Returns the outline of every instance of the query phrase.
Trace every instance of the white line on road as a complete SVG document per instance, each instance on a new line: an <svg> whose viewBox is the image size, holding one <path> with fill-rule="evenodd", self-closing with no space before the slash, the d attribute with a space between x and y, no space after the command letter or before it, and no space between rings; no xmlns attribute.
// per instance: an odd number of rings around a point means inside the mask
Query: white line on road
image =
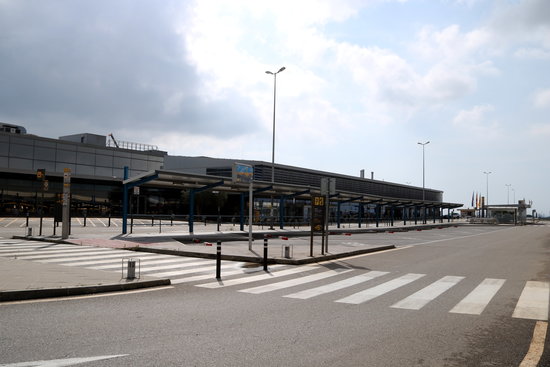
<svg viewBox="0 0 550 367"><path fill-rule="evenodd" d="M302 277L279 282L273 283L267 285L261 286L240 290L240 292L255 294L259 294L291 287L298 285L307 283L319 280L353 271L353 269L337 269L333 270L329 270L324 272Z"/></svg>
<svg viewBox="0 0 550 367"><path fill-rule="evenodd" d="M288 275L295 274L302 272L310 271L319 268L315 266L303 266L305 267L294 268L286 270L277 271L277 272L245 277L224 281L215 282L195 285L199 287L210 288L219 288L228 286L244 284L262 280L271 279Z"/></svg>
<svg viewBox="0 0 550 367"><path fill-rule="evenodd" d="M420 309L464 279L462 276L446 276L415 293L391 306L393 308L416 310Z"/></svg>
<svg viewBox="0 0 550 367"><path fill-rule="evenodd" d="M334 301L339 303L360 304L366 302L398 288L415 281L425 276L425 274L418 274L410 273L405 275L387 282L383 283L379 285L351 295L350 296Z"/></svg>
<svg viewBox="0 0 550 367"><path fill-rule="evenodd" d="M540 320L544 321L548 320L548 305L550 293L549 282L528 281L522 292L512 316L512 317L517 318Z"/></svg>
<svg viewBox="0 0 550 367"><path fill-rule="evenodd" d="M451 310L448 312L452 313L480 315L505 282L505 279L495 279L487 278L481 283Z"/></svg>
<svg viewBox="0 0 550 367"><path fill-rule="evenodd" d="M287 295L283 296L288 298L303 299L308 299L320 295L328 293L349 287L371 280L384 275L388 274L390 272L373 271L367 272L369 273L359 275L349 278L333 283L302 291Z"/></svg>

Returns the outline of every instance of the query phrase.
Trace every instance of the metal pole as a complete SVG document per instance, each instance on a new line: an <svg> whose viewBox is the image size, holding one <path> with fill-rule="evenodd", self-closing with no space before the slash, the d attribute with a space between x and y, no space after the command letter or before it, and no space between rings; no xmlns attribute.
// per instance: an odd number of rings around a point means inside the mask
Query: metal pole
<svg viewBox="0 0 550 367"><path fill-rule="evenodd" d="M510 188L511 184L505 184L505 185L507 188L507 205L511 204L509 202L509 196Z"/></svg>
<svg viewBox="0 0 550 367"><path fill-rule="evenodd" d="M216 258L216 279L221 280L221 241L218 241L217 243Z"/></svg>
<svg viewBox="0 0 550 367"><path fill-rule="evenodd" d="M267 272L268 270L268 241L267 237L264 237L264 251L263 266L263 270Z"/></svg>
<svg viewBox="0 0 550 367"><path fill-rule="evenodd" d="M266 73L274 76L274 87L273 110L273 114L272 149L272 154L271 175L271 183L274 184L274 176L275 144L275 132L276 110L276 78L277 74L285 70L285 67L281 67L277 72L266 71ZM271 223L270 229L273 230L274 228L273 223L274 225L274 199L271 195L271 207L270 211Z"/></svg>
<svg viewBox="0 0 550 367"><path fill-rule="evenodd" d="M488 172L484 172L485 175L486 173L486 200L485 205L488 206L489 204L489 184L488 186L489 178L489 174L493 173L490 171Z"/></svg>
<svg viewBox="0 0 550 367"><path fill-rule="evenodd" d="M249 250L252 251L252 239L253 235L252 233L253 213L253 183L251 179L249 186Z"/></svg>

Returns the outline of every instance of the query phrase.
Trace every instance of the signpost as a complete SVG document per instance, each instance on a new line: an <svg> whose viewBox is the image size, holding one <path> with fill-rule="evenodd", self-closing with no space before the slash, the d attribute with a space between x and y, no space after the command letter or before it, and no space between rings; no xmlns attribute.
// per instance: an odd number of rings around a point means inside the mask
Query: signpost
<svg viewBox="0 0 550 367"><path fill-rule="evenodd" d="M70 227L70 192L71 172L70 168L64 168L63 185L63 189L62 212L62 239L67 239L69 235Z"/></svg>
<svg viewBox="0 0 550 367"><path fill-rule="evenodd" d="M252 251L252 234L253 212L253 166L245 164L239 163L234 163L233 168L232 177L233 175L233 181L239 183L249 183L249 250Z"/></svg>
<svg viewBox="0 0 550 367"><path fill-rule="evenodd" d="M325 231L323 238L322 245L325 248L321 251L323 255L325 251L328 252L329 217L330 199L330 195L336 195L336 178L321 178L321 195L324 195L326 199Z"/></svg>
<svg viewBox="0 0 550 367"><path fill-rule="evenodd" d="M311 201L312 205L311 224L310 249L310 256L313 257L313 238L315 233L321 233L324 242L325 220L325 205L326 201L324 196L316 195L317 196L312 196ZM324 245L322 241L322 254L324 254Z"/></svg>
<svg viewBox="0 0 550 367"><path fill-rule="evenodd" d="M44 169L38 169L36 175L38 180L43 182L42 183L42 189L40 207L40 213L39 236L42 236L43 219L44 203L44 191L48 191L48 182L49 181L45 180L46 175L46 170Z"/></svg>

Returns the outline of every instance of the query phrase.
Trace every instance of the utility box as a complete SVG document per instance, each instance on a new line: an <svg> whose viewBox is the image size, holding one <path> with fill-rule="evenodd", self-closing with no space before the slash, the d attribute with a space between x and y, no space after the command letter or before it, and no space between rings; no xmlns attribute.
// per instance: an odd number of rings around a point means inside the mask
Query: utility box
<svg viewBox="0 0 550 367"><path fill-rule="evenodd" d="M138 278L140 278L140 259L128 258L124 258L126 259L122 259L122 278L124 278L128 280L132 280Z"/></svg>
<svg viewBox="0 0 550 367"><path fill-rule="evenodd" d="M32 235L32 227L27 227L26 230L26 235L27 237L31 237Z"/></svg>
<svg viewBox="0 0 550 367"><path fill-rule="evenodd" d="M293 257L293 246L291 245L282 245L282 248L281 257L289 259Z"/></svg>

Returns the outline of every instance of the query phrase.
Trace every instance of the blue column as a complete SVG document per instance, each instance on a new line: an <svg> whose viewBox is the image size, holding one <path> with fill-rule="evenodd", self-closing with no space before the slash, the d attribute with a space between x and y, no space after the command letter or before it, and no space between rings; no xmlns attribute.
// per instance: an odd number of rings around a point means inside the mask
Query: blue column
<svg viewBox="0 0 550 367"><path fill-rule="evenodd" d="M340 228L341 218L341 203L339 202L337 202L337 210L336 214L337 228ZM327 219L328 221L328 218Z"/></svg>
<svg viewBox="0 0 550 367"><path fill-rule="evenodd" d="M361 228L363 211L364 210L363 205L362 203L359 203L358 212L358 228Z"/></svg>
<svg viewBox="0 0 550 367"><path fill-rule="evenodd" d="M194 229L194 218L195 198L195 189L190 189L189 202L189 216L188 221L189 233L193 233Z"/></svg>
<svg viewBox="0 0 550 367"><path fill-rule="evenodd" d="M128 205L128 191L127 184L123 184L123 189L122 187L123 192L122 213L122 234L127 234L127 227ZM128 166L124 166L123 177L124 180L127 180L129 177L129 170Z"/></svg>
<svg viewBox="0 0 550 367"><path fill-rule="evenodd" d="M280 197L279 208L279 223L280 229L284 229L284 225L285 207L285 197L284 195Z"/></svg>
<svg viewBox="0 0 550 367"><path fill-rule="evenodd" d="M244 215L245 197L246 193L241 193L240 196L240 230L243 231L244 231Z"/></svg>

